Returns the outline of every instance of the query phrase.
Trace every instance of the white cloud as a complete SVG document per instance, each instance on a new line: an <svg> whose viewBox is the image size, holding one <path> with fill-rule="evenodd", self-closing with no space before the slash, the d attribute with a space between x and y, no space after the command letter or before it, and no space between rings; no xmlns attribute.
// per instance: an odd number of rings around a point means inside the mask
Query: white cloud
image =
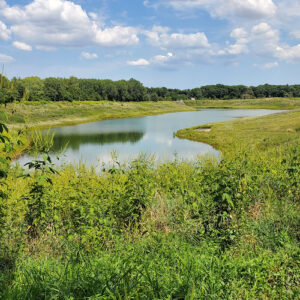
<svg viewBox="0 0 300 300"><path fill-rule="evenodd" d="M102 46L119 46L134 45L138 43L139 42L139 38L137 36L137 29L136 29L132 27L126 27L116 26L112 28L107 28L103 30L99 29L95 31L95 35L94 42Z"/></svg>
<svg viewBox="0 0 300 300"><path fill-rule="evenodd" d="M11 32L7 27L1 20L0 22L0 39L5 40L9 40L10 38Z"/></svg>
<svg viewBox="0 0 300 300"><path fill-rule="evenodd" d="M92 45L109 46L121 46L137 44L139 41L136 28L130 27L117 26L109 27L100 26L101 24L94 19L98 16L94 13L89 14L80 6L70 1L62 0L34 0L26 6L9 6L4 0L0 0L0 16L4 17L11 24L11 32L24 42L40 47L77 46L79 47Z"/></svg>
<svg viewBox="0 0 300 300"><path fill-rule="evenodd" d="M14 61L14 58L10 56L0 53L0 63L9 63Z"/></svg>
<svg viewBox="0 0 300 300"><path fill-rule="evenodd" d="M230 35L231 37L238 40L239 39L245 38L247 35L247 33L245 29L243 28L237 28L233 30Z"/></svg>
<svg viewBox="0 0 300 300"><path fill-rule="evenodd" d="M253 19L257 19L274 16L276 12L277 7L272 0L166 0L162 2L174 8L174 9L179 10L193 9L198 8L207 10L212 16L216 17L227 18L231 16L235 16L243 18Z"/></svg>
<svg viewBox="0 0 300 300"><path fill-rule="evenodd" d="M128 61L127 63L132 66L146 66L150 64L149 61L143 58L140 58L140 59L133 61Z"/></svg>
<svg viewBox="0 0 300 300"><path fill-rule="evenodd" d="M300 44L293 46L288 45L280 42L280 38L279 31L272 28L269 24L265 23L261 23L252 27L250 38L252 48L252 52L267 57L271 57L279 59L286 61L290 63L300 63Z"/></svg>
<svg viewBox="0 0 300 300"><path fill-rule="evenodd" d="M169 65L170 62L174 61L174 54L170 52L164 55L157 55L153 57L149 60L142 58L139 59L134 61L128 61L127 64L134 66L147 66L151 64L152 65L161 66L165 66Z"/></svg>
<svg viewBox="0 0 300 300"><path fill-rule="evenodd" d="M99 56L95 53L83 52L81 53L81 57L83 57L83 58L91 60L92 59L97 59L98 57Z"/></svg>
<svg viewBox="0 0 300 300"><path fill-rule="evenodd" d="M248 52L248 48L245 44L241 44L237 43L237 44L230 45L226 50L225 52L227 52L229 54L234 55L238 55L243 53L247 53Z"/></svg>
<svg viewBox="0 0 300 300"><path fill-rule="evenodd" d="M247 44L249 43L249 40L247 31L243 28L236 28L231 32L230 36L237 41L235 43L228 46L224 49L219 50L216 55L219 56L226 56L224 55L236 56L241 54L248 53L248 48Z"/></svg>
<svg viewBox="0 0 300 300"><path fill-rule="evenodd" d="M263 65L263 69L269 69L274 68L279 66L278 62L277 61L273 62L267 63Z"/></svg>
<svg viewBox="0 0 300 300"><path fill-rule="evenodd" d="M279 35L279 31L275 29L274 29L268 24L264 22L259 24L252 27L251 32L250 38L252 47L252 52L268 56L273 53L278 45L280 40Z"/></svg>
<svg viewBox="0 0 300 300"><path fill-rule="evenodd" d="M154 26L151 31L144 31L144 33L147 37L148 42L154 46L158 46L162 48L169 48L173 49L180 48L206 48L210 46L210 45L206 36L205 33L201 32L188 34L178 33L168 33L169 29L166 27L162 27Z"/></svg>
<svg viewBox="0 0 300 300"><path fill-rule="evenodd" d="M158 55L154 56L151 60L151 64L152 63L156 65L164 65L173 60L174 58L174 57L173 53L170 52L165 55Z"/></svg>
<svg viewBox="0 0 300 300"><path fill-rule="evenodd" d="M26 51L32 51L32 47L29 45L23 42L15 41L14 43L13 41L13 46L21 50Z"/></svg>
<svg viewBox="0 0 300 300"><path fill-rule="evenodd" d="M277 46L275 50L275 54L274 56L287 61L291 63L300 63L300 44L299 44L295 46L289 46L285 45L281 46Z"/></svg>
<svg viewBox="0 0 300 300"><path fill-rule="evenodd" d="M90 16L92 20L97 20L98 19L98 15L96 13L92 12L91 11L88 15Z"/></svg>

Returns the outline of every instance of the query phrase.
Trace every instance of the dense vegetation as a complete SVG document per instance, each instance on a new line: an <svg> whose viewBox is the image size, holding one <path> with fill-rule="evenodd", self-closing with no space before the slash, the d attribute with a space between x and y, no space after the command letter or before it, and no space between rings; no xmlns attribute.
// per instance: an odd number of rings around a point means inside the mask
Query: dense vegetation
<svg viewBox="0 0 300 300"><path fill-rule="evenodd" d="M79 79L75 77L65 78L55 78L53 77L42 79L38 77L14 78L10 81L4 76L0 76L0 98L2 103L9 103L15 101L81 101L92 100L97 101L101 100L120 101L124 102L131 101L185 100L193 98L196 99L246 99L276 97L300 97L300 85L270 85L266 84L255 87L254 86L248 87L243 85L231 86L226 86L221 84L204 86L186 90L162 88L145 88L142 83L134 79L116 81L108 80L86 79Z"/></svg>
<svg viewBox="0 0 300 300"><path fill-rule="evenodd" d="M30 163L31 173L20 167L10 167L7 161L20 142L20 135L7 135L5 125L1 131L0 140L3 146L1 163L0 226L0 299L276 299L297 299L299 295L299 236L300 158L300 124L299 111L272 116L227 122L226 130L221 132L221 126L209 124L212 131L196 133L211 135L206 138L217 142L224 155L220 160L204 157L190 163L177 160L155 166L150 157L143 156L125 165L119 165L118 161L98 174L82 165L77 167L67 166L57 171L50 161L48 141L40 141L39 150L45 152L45 158ZM233 151L227 151L224 147L229 141L235 146Z"/></svg>
<svg viewBox="0 0 300 300"><path fill-rule="evenodd" d="M135 117L159 114L194 110L195 108L172 101L167 101L151 102L153 101L133 102L97 101L54 102L46 101L25 101L20 103L9 103L0 107L9 117L5 122L12 128L24 129L25 127L36 128L46 128L63 125L69 125L102 120L118 118L124 118ZM0 120L4 120L3 117L0 116ZM300 108L300 100L298 102Z"/></svg>
<svg viewBox="0 0 300 300"><path fill-rule="evenodd" d="M283 144L299 140L300 134L300 109L288 112L276 113L263 117L258 117L244 118L236 120L202 125L186 129L179 130L176 135L181 138L185 138L210 144L216 148L221 150L225 154L234 152L241 147L243 148L247 148L249 152L259 150L263 151L270 147L276 147Z"/></svg>

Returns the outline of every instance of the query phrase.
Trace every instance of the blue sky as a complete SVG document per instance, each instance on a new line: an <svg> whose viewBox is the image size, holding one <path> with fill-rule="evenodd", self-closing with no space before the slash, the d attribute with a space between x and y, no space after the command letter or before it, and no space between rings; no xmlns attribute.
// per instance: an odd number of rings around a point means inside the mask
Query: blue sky
<svg viewBox="0 0 300 300"><path fill-rule="evenodd" d="M266 83L275 84L289 84L300 83L300 0L113 0L11 0L0 0L0 64L5 65L5 72L8 77L39 76L43 78L51 76L63 77L76 76L82 78L109 78L114 80L134 78L141 81L147 86L166 86L172 88L191 88L203 85L217 83L255 85Z"/></svg>

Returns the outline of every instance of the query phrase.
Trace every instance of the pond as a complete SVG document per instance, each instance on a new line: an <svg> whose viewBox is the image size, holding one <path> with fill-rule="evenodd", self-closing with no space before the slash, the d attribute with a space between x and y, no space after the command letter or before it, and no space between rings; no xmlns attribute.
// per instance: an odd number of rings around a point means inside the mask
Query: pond
<svg viewBox="0 0 300 300"><path fill-rule="evenodd" d="M218 155L218 151L206 144L177 138L173 135L177 130L203 124L222 121L251 116L260 116L274 113L274 111L261 109L252 110L232 109L206 109L197 111L173 113L151 116L135 118L117 119L56 128L50 130L55 132L54 145L52 150L53 158L67 144L65 151L60 156L60 160L54 162L59 165L66 163L78 164L80 161L89 166L99 167L103 164L112 163L112 153L116 154L119 162L124 162L136 158L140 153L154 155L157 160L162 161L172 159L176 156L179 159L191 160L197 157L197 155L209 154ZM22 165L33 159L30 155L24 155L17 161Z"/></svg>

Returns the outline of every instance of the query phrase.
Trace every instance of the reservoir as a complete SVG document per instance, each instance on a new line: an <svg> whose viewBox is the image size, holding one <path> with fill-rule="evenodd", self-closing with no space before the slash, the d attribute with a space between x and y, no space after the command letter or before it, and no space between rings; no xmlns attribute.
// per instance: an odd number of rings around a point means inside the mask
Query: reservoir
<svg viewBox="0 0 300 300"><path fill-rule="evenodd" d="M56 128L49 130L55 133L53 148L51 152L54 162L58 165L68 164L71 163L75 165L81 162L88 166L93 166L98 169L104 164L108 164L113 161L112 156L117 157L117 161L121 162L126 162L135 158L140 154L154 155L155 160L160 161L171 160L175 158L187 160L193 160L199 155L209 154L218 155L218 151L209 145L202 143L176 138L174 134L177 130L199 125L245 117L260 116L275 113L273 110L257 109L253 110L247 109L205 109L197 111L173 113L144 117L109 120ZM17 161L22 165L35 158L31 155L24 155ZM58 153L61 158L58 160L54 159ZM62 154L60 151L65 146L65 150Z"/></svg>

